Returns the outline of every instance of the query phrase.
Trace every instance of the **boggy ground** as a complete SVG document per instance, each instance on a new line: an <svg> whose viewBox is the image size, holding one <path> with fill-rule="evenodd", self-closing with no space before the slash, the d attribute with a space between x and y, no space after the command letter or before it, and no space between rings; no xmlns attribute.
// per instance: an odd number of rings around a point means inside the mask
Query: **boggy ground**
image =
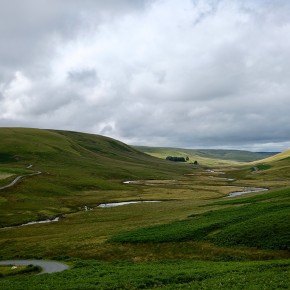
<svg viewBox="0 0 290 290"><path fill-rule="evenodd" d="M59 222L7 229L0 229L0 257L7 259L20 257L25 258L56 258L66 256L80 258L94 258L111 261L117 259L139 261L171 259L185 259L189 258L211 260L218 260L220 256L228 255L237 260L243 259L250 260L288 257L287 252L274 248L255 248L254 246L240 245L228 247L218 243L205 235L197 238L197 234L185 238L179 239L173 236L184 236L181 232L170 232L173 227L189 227L188 232L206 216L216 212L223 216L222 210L229 208L235 210L225 214L236 219L242 213L236 212L236 206L244 206L242 202L236 205L236 202L245 198L244 196L224 199L230 192L238 190L242 191L244 186L261 186L274 188L281 184L277 181L260 182L257 174L253 175L249 168L244 181L238 178L244 173L234 168L217 169L214 173L199 169L194 169L190 175L184 175L176 180L142 180L137 183L121 185L129 190L91 191L70 197L70 202L74 204L74 199L82 199L84 204L94 209L86 212L82 206L74 212L65 215ZM167 225L166 231L170 233L168 240L160 240L157 244L150 240L142 239L137 243L124 240L116 238L132 231L159 225ZM131 200L159 200L161 203L143 203L126 205L114 208L98 208L97 205L103 202L118 202ZM271 190L266 193L249 193L246 198L264 196L263 205L273 201ZM207 234L217 233L224 227L210 224L205 225L213 227ZM288 201L288 195L282 192L276 200ZM225 228L233 224L219 217ZM258 211L244 207L243 212ZM261 215L270 210L261 207ZM234 181L225 180L234 176ZM197 221L192 221L193 217L198 217ZM176 226L176 222L184 223ZM217 219L218 214L211 219Z"/></svg>
<svg viewBox="0 0 290 290"><path fill-rule="evenodd" d="M71 264L71 269L62 273L41 277L5 278L0 281L3 289L26 289L27 285L32 289L38 289L39 285L48 285L49 289L136 289L140 288L189 289L256 289L287 289L289 285L290 257L289 252L290 188L288 160L281 163L256 169L252 166L215 168L214 172L207 171L202 167L193 168L184 175L176 174L174 178L154 179L138 179L139 183L123 184L125 180L119 179L112 188L87 190L60 198L68 206L73 205L70 213L64 211L63 218L59 222L8 229L0 229L0 259L25 258L38 258L63 260ZM223 198L233 191L242 190L245 186L269 188L268 192L255 193L233 198ZM158 200L163 202L133 204L111 208L97 208L98 204L108 202L133 201L131 200ZM86 212L83 206L88 206L94 209ZM9 225L9 214L6 218Z"/></svg>

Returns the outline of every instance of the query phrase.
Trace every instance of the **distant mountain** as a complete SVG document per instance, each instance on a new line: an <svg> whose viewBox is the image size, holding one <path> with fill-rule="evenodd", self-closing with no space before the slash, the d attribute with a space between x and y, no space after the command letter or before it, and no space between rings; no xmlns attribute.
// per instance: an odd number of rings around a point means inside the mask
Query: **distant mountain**
<svg viewBox="0 0 290 290"><path fill-rule="evenodd" d="M137 146L133 146L134 148L152 156L164 159L168 156L172 156L189 157L189 162L193 162L196 160L206 165L224 165L232 163L243 162L250 162L266 158L276 154L275 152L254 152L239 150L232 150L210 149L189 149L179 148L159 147Z"/></svg>

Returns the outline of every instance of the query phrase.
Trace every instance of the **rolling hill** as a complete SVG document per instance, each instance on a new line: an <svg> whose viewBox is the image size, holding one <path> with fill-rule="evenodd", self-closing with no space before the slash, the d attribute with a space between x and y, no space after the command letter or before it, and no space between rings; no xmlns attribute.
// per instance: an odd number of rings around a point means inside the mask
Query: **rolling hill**
<svg viewBox="0 0 290 290"><path fill-rule="evenodd" d="M155 174L173 173L182 167L173 165L167 162L162 162L143 153L119 141L104 136L75 132L50 130L15 128L0 128L0 135L1 140L0 149L0 166L5 166L19 168L25 168L29 163L35 168L41 170L51 169L52 164L56 171L62 168L75 167L79 168L78 173L89 169L98 174L99 177L105 177L109 176L118 179L141 176L145 177L149 177Z"/></svg>
<svg viewBox="0 0 290 290"><path fill-rule="evenodd" d="M20 180L16 185L1 192L0 205L0 224L5 225L12 223L16 224L22 222L50 217L57 214L71 211L75 208L82 205L86 202L101 201L105 199L104 195L93 193L88 198L79 198L81 194L101 190L111 191L124 188L123 181L130 179L173 178L178 174L187 173L189 166L162 161L147 155L123 143L113 139L97 135L74 132L50 130L15 128L0 128L0 188L13 180L17 174L28 175L28 177ZM42 173L36 176L29 176L29 174L40 171ZM9 214L9 223L7 218Z"/></svg>
<svg viewBox="0 0 290 290"><path fill-rule="evenodd" d="M277 161L279 161L290 157L290 149L287 150L282 152L269 157L263 159L256 162L263 162L267 163Z"/></svg>
<svg viewBox="0 0 290 290"><path fill-rule="evenodd" d="M202 166L197 166L154 158L116 140L96 135L64 131L14 128L1 128L0 133L1 142L0 148L0 259L45 259L63 261L71 267L64 272L46 275L13 272L12 267L0 268L0 289L153 289L263 289L288 289L290 266L289 210L290 206L290 159L287 151L275 157L269 163L266 158L256 163L242 163L226 160L230 166L214 167L212 171ZM247 195L228 198L230 192L243 190L248 187L266 187L268 191L247 193ZM14 180L16 176L24 176L14 186L1 190L3 186ZM56 222L20 224L57 217ZM100 203L120 203L115 207L101 207ZM215 165L222 160L202 157ZM124 180L137 180L140 182L124 184ZM229 156L228 152L219 152L220 156ZM137 202L125 205L128 200ZM174 153L181 155L181 151L170 151ZM210 154L217 156L216 151Z"/></svg>
<svg viewBox="0 0 290 290"><path fill-rule="evenodd" d="M224 165L228 165L254 161L262 159L277 154L274 152L254 152L239 150L231 150L209 149L185 149L179 148L159 147L137 146L133 146L134 148L152 156L164 159L168 156L174 156L189 157L189 162L194 162L196 159L200 164L209 166Z"/></svg>

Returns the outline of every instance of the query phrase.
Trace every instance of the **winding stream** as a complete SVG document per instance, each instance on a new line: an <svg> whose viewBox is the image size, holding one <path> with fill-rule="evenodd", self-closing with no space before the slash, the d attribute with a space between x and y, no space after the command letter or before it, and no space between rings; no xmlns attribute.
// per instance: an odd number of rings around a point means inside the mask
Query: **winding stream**
<svg viewBox="0 0 290 290"><path fill-rule="evenodd" d="M227 196L226 197L226 198L238 196L250 193L256 193L266 191L268 191L268 189L264 188L247 187L246 187L244 187L244 191L240 191L232 192Z"/></svg>
<svg viewBox="0 0 290 290"><path fill-rule="evenodd" d="M61 215L63 216L58 216L54 218L43 220L37 221L33 221L26 223L14 226L2 227L1 226L0 230L5 229L10 229L22 227L31 225L49 223L54 222L58 222L66 215ZM100 204L96 207L101 208L109 208L126 205L132 204L143 203L153 203L162 202L160 201L127 201L129 202L124 202L106 203ZM82 209L82 210L87 211L91 211L94 209L93 207L85 206Z"/></svg>
<svg viewBox="0 0 290 290"><path fill-rule="evenodd" d="M156 203L161 201L151 200L153 201L146 201L131 201L123 202L103 203L98 205L97 208L109 208L121 206L126 205L141 203ZM254 193L261 192L269 190L265 188L248 187L244 187L244 190L240 191L235 191L228 194L225 198L235 197L238 196L250 193ZM58 222L64 216L57 216L57 217L49 219L38 221L33 221L19 225L15 226L5 227L0 228L0 229L8 229L21 227L25 226L55 222ZM0 191L13 186L21 179L28 176L32 176L41 174L42 172L38 171L38 172L16 177L11 183L5 186L0 188ZM134 180L124 181L123 184L140 184L140 181ZM216 178L221 179L227 181L233 181L236 179L230 178L224 178L213 176L208 176L211 178ZM206 172L221 174L225 174L225 172L221 172L209 169L207 169ZM84 206L82 210L89 211L93 210L93 208L88 206ZM231 186L237 188L242 188L239 186ZM32 165L29 165L28 168L32 168Z"/></svg>
<svg viewBox="0 0 290 290"><path fill-rule="evenodd" d="M266 191L269 189L265 188L252 187L242 186L230 186L233 188L239 189L242 188L245 190L230 192L225 198L235 197L238 196L250 193L256 193ZM98 206L103 208L112 207L133 203L138 203L138 201L131 201L133 202L126 202L114 203L102 204ZM216 176L215 176L209 175L211 176L207 176L210 178L227 181L231 182L236 180L233 178L227 178ZM221 174L225 174L225 172L213 170L212 169L208 169L204 172L210 173ZM132 181L125 181L122 183L127 184L141 184L140 182L141 181L134 180L130 180ZM159 202L157 201L139 201L140 202ZM145 185L152 185L145 182L141 183Z"/></svg>
<svg viewBox="0 0 290 290"><path fill-rule="evenodd" d="M33 221L26 223L14 226L12 226L4 227L0 228L0 230L3 229L8 229L21 227L26 226L37 224L41 224L53 222L57 222L62 218L60 217L56 217L52 219L48 219L39 221Z"/></svg>
<svg viewBox="0 0 290 290"><path fill-rule="evenodd" d="M162 202L160 201L131 201L127 202L123 202L109 203L104 203L99 205L98 207L103 208L108 208L120 206L132 204L141 203L153 203Z"/></svg>

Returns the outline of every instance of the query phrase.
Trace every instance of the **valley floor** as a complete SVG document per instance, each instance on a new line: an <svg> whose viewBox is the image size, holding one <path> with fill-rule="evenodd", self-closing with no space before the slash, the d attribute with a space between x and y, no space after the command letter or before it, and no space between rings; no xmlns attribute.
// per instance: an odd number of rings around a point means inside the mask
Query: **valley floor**
<svg viewBox="0 0 290 290"><path fill-rule="evenodd" d="M1 191L0 202L9 204L9 211L1 213L3 225L0 229L0 259L46 259L66 262L71 268L60 273L37 276L31 273L27 273L1 277L0 267L0 289L180 289L290 289L290 239L289 235L290 211L290 183L284 167L255 167L251 166L235 167L229 166L212 169L198 167L187 169L185 174L176 174L174 178L132 179L128 183L125 178L112 180L112 187L107 189L86 188L69 195L65 193L60 197L51 195L47 206L35 200L35 208L39 207L43 213L56 212L51 218L60 217L56 222L38 223L21 226L25 212L29 215L33 215L31 207L24 210L20 203L13 204L13 193L19 197L18 188L32 184L37 185L39 180L46 177L46 173L25 179L13 189ZM1 178L1 186L14 179L17 173ZM24 204L30 197L23 191ZM229 197L232 192L244 192L240 195ZM55 201L62 203L62 209L57 208ZM112 203L120 206L98 206ZM57 210L49 208L51 203Z"/></svg>

